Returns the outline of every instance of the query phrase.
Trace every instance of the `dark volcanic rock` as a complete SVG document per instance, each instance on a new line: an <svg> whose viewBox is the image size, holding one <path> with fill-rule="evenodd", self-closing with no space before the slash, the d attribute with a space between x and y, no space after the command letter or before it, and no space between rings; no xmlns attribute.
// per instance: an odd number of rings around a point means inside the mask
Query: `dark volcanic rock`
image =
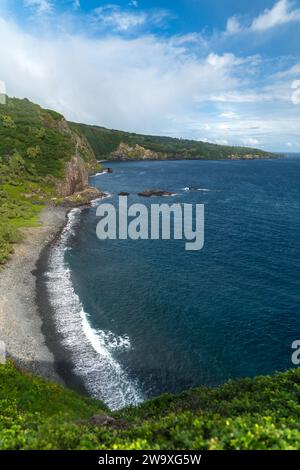
<svg viewBox="0 0 300 470"><path fill-rule="evenodd" d="M106 168L103 170L110 174L113 173L113 169L111 168Z"/></svg>
<svg viewBox="0 0 300 470"><path fill-rule="evenodd" d="M157 196L155 197L168 196L172 196L175 194L173 193L168 191L157 189L152 189L150 190L146 190L143 192L138 193L139 196L144 197L150 197Z"/></svg>
<svg viewBox="0 0 300 470"><path fill-rule="evenodd" d="M107 196L107 194L100 191L97 188L89 187L82 191L78 192L75 193L70 196L66 197L63 202L63 206L68 207L77 207L85 205L87 205L92 201L96 199L99 199Z"/></svg>
<svg viewBox="0 0 300 470"><path fill-rule="evenodd" d="M126 192L121 192L117 195L122 196L129 196L130 193Z"/></svg>

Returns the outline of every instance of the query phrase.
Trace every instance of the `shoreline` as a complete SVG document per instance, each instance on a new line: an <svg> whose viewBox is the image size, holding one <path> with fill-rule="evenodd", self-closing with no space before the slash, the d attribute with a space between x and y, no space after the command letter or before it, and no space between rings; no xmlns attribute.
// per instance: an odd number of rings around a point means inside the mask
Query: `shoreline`
<svg viewBox="0 0 300 470"><path fill-rule="evenodd" d="M67 209L64 223L59 229L51 241L43 247L37 260L36 265L36 276L35 301L40 318L42 322L41 331L43 335L45 343L54 360L54 368L58 376L66 387L70 388L83 395L89 396L88 392L81 377L75 373L70 351L63 346L63 339L61 335L57 330L55 323L55 311L53 306L50 301L49 290L48 292L46 278L49 267L49 262L52 248L59 240L68 220L68 213L73 209Z"/></svg>
<svg viewBox="0 0 300 470"><path fill-rule="evenodd" d="M8 263L0 273L0 339L5 343L7 355L21 368L49 379L64 385L65 381L57 371L56 362L53 352L49 349L45 335L44 320L40 313L37 301L37 283L40 273L37 269L40 257L56 238L59 234L66 222L67 208L46 206L42 211L39 220L41 226L23 229L24 239L20 244L15 245L15 251Z"/></svg>

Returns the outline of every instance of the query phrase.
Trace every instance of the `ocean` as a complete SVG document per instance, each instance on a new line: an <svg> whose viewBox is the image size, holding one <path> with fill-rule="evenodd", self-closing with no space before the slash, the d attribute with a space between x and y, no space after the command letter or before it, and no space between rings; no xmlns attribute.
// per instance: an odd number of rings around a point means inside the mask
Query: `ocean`
<svg viewBox="0 0 300 470"><path fill-rule="evenodd" d="M110 194L107 199L94 202L91 208L72 210L62 236L51 248L46 278L46 284L61 345L70 359L72 373L82 380L88 393L103 400L114 410L166 392L176 392L202 385L215 386L233 378L267 374L293 367L291 343L300 337L300 155L276 160L226 161L115 162L109 164L114 173L91 177L90 184ZM119 191L130 192L128 203L170 203L205 204L205 242L202 251L185 251L185 240L99 240L96 236L96 226L100 219L96 216L97 204L107 203L117 205ZM172 198L140 198L137 193L150 188L158 188L176 193Z"/></svg>

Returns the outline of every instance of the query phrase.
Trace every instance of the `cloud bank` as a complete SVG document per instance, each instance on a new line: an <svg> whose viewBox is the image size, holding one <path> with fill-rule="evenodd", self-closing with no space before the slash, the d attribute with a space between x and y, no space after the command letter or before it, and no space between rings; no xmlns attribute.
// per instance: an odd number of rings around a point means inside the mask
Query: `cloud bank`
<svg viewBox="0 0 300 470"><path fill-rule="evenodd" d="M283 150L288 144L296 149L299 143L300 109L291 102L291 84L300 70L300 61L285 69L275 67L258 55L242 57L231 52L214 53L212 44L199 33L165 36L143 33L130 37L127 32L137 28L150 18L154 21L154 12L143 13L134 6L130 16L118 7L110 5L106 8L96 9L93 13L98 25L105 23L115 32L103 35L89 36L81 32L71 32L63 29L42 35L24 28L6 17L0 18L0 79L6 83L7 93L19 97L26 97L44 106L62 112L68 119L131 131L190 138L221 143L256 146L273 150ZM275 26L278 11L275 7L284 4L286 16L294 21L298 14L296 9L291 9L287 0L280 0L273 9L264 12L252 22L251 29ZM53 13L51 2L44 0L25 0L28 7L35 7L38 15ZM235 18L228 21L231 34L243 34L241 25Z"/></svg>

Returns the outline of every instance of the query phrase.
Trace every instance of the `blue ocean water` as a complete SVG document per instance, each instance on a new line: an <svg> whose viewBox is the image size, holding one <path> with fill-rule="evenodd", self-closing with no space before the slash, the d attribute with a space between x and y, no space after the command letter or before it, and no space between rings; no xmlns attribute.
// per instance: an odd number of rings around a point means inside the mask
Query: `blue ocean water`
<svg viewBox="0 0 300 470"><path fill-rule="evenodd" d="M201 251L189 252L184 250L184 240L161 241L98 240L96 236L96 206L73 213L52 263L52 279L67 279L69 292L57 313L57 328L64 331L65 345L73 354L75 372L85 379L91 394L103 398L113 409L165 392L176 392L199 385L217 385L231 378L265 374L291 367L292 342L300 336L300 157L292 156L284 159L264 161L191 161L110 163L114 173L91 178L91 184L109 193L111 197L103 201L117 205L119 191L129 191L129 203L203 203L205 207L205 245ZM142 199L136 194L148 188L159 188L175 192L176 196L169 198ZM53 302L60 296L59 288L52 288ZM200 191L184 191L185 187L195 187ZM66 312L75 320L72 324Z"/></svg>

